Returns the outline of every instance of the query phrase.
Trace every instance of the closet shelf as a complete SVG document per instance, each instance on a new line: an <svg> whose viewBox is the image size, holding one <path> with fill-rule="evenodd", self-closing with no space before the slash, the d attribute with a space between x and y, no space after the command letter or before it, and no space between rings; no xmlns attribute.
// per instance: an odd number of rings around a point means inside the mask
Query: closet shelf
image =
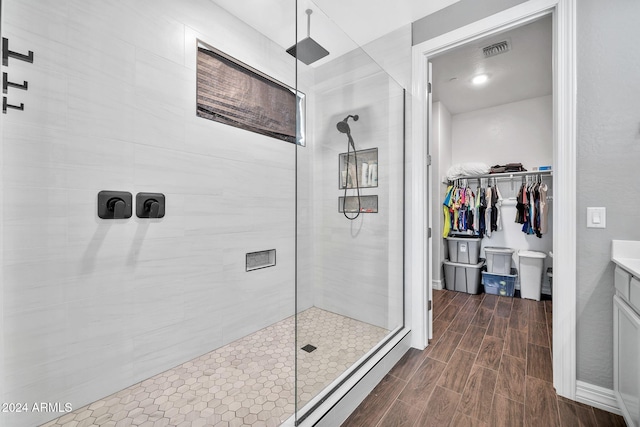
<svg viewBox="0 0 640 427"><path fill-rule="evenodd" d="M475 175L461 176L452 181L444 180L443 183L445 184L459 180L467 180L480 179L491 178L503 180L508 179L513 179L518 177L535 176L552 176L552 170L545 170L543 171L533 171L511 172L488 174Z"/></svg>

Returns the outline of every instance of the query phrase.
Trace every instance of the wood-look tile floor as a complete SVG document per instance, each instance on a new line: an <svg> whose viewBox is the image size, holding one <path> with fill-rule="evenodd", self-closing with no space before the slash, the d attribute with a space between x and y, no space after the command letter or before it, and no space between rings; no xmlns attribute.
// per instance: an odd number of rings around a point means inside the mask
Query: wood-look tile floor
<svg viewBox="0 0 640 427"><path fill-rule="evenodd" d="M411 349L341 426L346 427L448 427L607 427L626 426L623 417L557 396L552 384L551 338L552 334L552 301L537 301L483 294L473 295L444 290L434 292L434 335L425 351Z"/></svg>

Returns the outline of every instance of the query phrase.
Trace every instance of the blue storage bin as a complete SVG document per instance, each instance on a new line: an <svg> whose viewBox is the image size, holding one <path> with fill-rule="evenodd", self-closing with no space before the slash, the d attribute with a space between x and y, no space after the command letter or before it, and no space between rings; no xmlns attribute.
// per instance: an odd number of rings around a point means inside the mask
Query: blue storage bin
<svg viewBox="0 0 640 427"><path fill-rule="evenodd" d="M482 282L484 286L485 293L503 296L513 297L515 289L515 284L517 277L517 270L512 267L510 275L504 275L485 272L482 272Z"/></svg>

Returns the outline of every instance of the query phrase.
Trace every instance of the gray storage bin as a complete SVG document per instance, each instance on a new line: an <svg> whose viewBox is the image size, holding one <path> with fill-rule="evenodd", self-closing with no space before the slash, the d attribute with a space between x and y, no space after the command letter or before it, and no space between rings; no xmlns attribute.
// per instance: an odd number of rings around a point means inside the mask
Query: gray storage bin
<svg viewBox="0 0 640 427"><path fill-rule="evenodd" d="M473 265L444 261L445 281L446 289L473 294L478 294L481 277L481 270L484 264L484 260L481 261Z"/></svg>
<svg viewBox="0 0 640 427"><path fill-rule="evenodd" d="M481 238L469 238L447 237L449 256L450 262L476 265L479 261L480 247Z"/></svg>
<svg viewBox="0 0 640 427"><path fill-rule="evenodd" d="M484 247L487 269L487 273L509 275L511 271L512 257L514 249L502 247Z"/></svg>

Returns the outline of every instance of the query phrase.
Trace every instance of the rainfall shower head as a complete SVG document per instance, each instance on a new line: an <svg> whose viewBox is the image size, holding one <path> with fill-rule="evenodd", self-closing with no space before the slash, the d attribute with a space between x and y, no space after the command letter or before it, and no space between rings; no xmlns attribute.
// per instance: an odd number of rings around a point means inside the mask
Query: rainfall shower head
<svg viewBox="0 0 640 427"><path fill-rule="evenodd" d="M353 118L354 121L358 121L359 117L358 115L348 115L346 118L339 122L338 122L336 126L340 133L345 133L349 135L350 135L350 128L347 122L349 118Z"/></svg>
<svg viewBox="0 0 640 427"><path fill-rule="evenodd" d="M305 12L307 15L307 37L290 47L287 52L304 63L308 65L318 60L323 58L329 54L327 50L310 37L310 17L313 11L308 8Z"/></svg>

